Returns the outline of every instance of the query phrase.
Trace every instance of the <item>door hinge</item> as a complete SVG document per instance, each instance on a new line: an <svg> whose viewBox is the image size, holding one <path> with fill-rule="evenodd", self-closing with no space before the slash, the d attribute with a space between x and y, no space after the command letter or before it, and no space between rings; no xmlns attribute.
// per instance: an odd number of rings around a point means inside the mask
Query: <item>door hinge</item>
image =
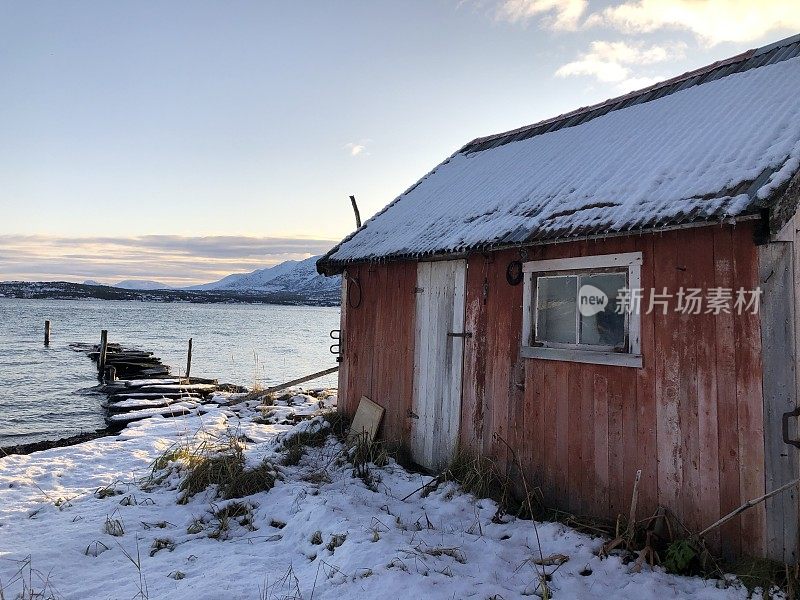
<svg viewBox="0 0 800 600"><path fill-rule="evenodd" d="M420 287L415 287L414 289L414 293L420 293L424 292L424 288Z"/></svg>
<svg viewBox="0 0 800 600"><path fill-rule="evenodd" d="M408 418L419 419L419 416L410 409L408 409L407 414L407 416Z"/></svg>
<svg viewBox="0 0 800 600"><path fill-rule="evenodd" d="M459 338L471 338L473 333L469 332L456 333L454 332L448 332L447 335L448 337Z"/></svg>

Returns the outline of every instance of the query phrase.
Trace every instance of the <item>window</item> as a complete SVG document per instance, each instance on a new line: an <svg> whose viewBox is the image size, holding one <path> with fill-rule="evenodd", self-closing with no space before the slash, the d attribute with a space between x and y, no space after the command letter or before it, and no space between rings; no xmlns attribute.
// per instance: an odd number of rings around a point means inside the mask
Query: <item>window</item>
<svg viewBox="0 0 800 600"><path fill-rule="evenodd" d="M630 310L631 291L640 289L641 252L527 262L523 266L525 278L522 356L534 358L638 367L642 365L639 334L640 320L639 310Z"/></svg>

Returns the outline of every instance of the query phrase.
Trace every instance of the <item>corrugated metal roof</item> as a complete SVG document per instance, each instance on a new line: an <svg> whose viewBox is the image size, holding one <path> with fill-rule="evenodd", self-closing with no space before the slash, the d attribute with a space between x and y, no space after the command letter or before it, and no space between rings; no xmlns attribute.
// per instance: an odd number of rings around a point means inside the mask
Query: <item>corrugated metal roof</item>
<svg viewBox="0 0 800 600"><path fill-rule="evenodd" d="M508 132L473 140L429 173L318 261L318 270L339 271L349 263L422 257L518 244L636 231L743 216L765 206L773 192L787 182L800 168L800 35L758 49L752 50L633 93Z"/></svg>

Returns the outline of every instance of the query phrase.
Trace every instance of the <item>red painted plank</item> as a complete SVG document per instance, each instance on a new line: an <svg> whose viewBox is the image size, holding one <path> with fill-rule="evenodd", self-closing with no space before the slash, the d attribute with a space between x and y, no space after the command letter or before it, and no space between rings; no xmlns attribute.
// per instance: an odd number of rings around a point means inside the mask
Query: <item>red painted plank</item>
<svg viewBox="0 0 800 600"><path fill-rule="evenodd" d="M511 262L520 258L518 251L498 253L496 270L499 276L496 283L498 290L499 301L506 307L501 313L500 326L498 332L502 340L502 359L508 365L507 378L504 382L505 386L500 392L507 400L507 427L508 441L513 450L508 457L511 473L515 473L521 461L525 435L524 392L525 375L524 364L525 359L520 356L523 303L523 285L511 286L505 276L507 265Z"/></svg>
<svg viewBox="0 0 800 600"><path fill-rule="evenodd" d="M472 332L472 337L465 341L460 438L461 448L470 452L478 452L482 450L482 442L484 418L484 407L483 402L485 374L486 342L486 317L484 307L483 295L485 272L485 259L479 255L473 255L468 261L465 302L465 331Z"/></svg>
<svg viewBox="0 0 800 600"><path fill-rule="evenodd" d="M389 346L385 343L391 321L390 317L394 295L388 285L388 267L381 265L372 265L368 268L370 275L369 309L371 314L372 339L370 349L371 365L370 382L371 393L366 395L372 400L387 409L384 415L381 435L388 443L396 443L396 428L399 410L393 409L390 391L384 382L389 364L388 356L390 352Z"/></svg>
<svg viewBox="0 0 800 600"><path fill-rule="evenodd" d="M739 429L736 396L736 367L734 351L735 342L734 329L734 319L732 315L720 314L714 320L717 344L716 360L717 380L717 412L719 441L720 507L720 514L727 514L741 504L739 458ZM714 274L716 286L733 288L734 282L733 240L730 228L715 228L713 232L714 254ZM736 557L741 552L741 522L738 516L720 527L723 557Z"/></svg>
<svg viewBox="0 0 800 600"><path fill-rule="evenodd" d="M753 499L765 494L762 376L760 322L758 315L747 313L734 315L734 326L736 358L736 392L739 429L740 485L742 501ZM758 284L758 260L756 248L752 243L752 227L739 227L734 232L734 268L736 288L754 289ZM763 555L766 545L766 517L764 502L741 514L742 538L748 541L747 552L753 555Z"/></svg>
<svg viewBox="0 0 800 600"><path fill-rule="evenodd" d="M581 377L582 365L578 363L571 363L568 367L568 385L567 404L568 422L566 431L559 432L567 437L568 449L568 472L566 506L569 511L579 515L582 509L581 496L584 476L582 450L583 452L582 442L585 436L584 423L581 412L583 393L582 388L583 378Z"/></svg>
<svg viewBox="0 0 800 600"><path fill-rule="evenodd" d="M400 380L398 386L398 393L403 401L402 412L407 416L412 407L414 378L414 373L416 306L415 290L416 286L416 263L404 263L401 281L402 283L398 296L402 301L402 308L396 316L402 341L402 360L398 369ZM403 429L403 436L406 443L410 438L411 419L406 418Z"/></svg>
<svg viewBox="0 0 800 600"><path fill-rule="evenodd" d="M622 482L621 497L619 502L627 518L636 474L643 467L642 456L637 443L638 430L637 391L638 384L637 375L638 369L623 367L614 367L614 378L620 381L620 391L622 395L622 463L621 468ZM641 251L642 240L630 238L616 238L616 244L611 248L614 252L623 253Z"/></svg>
<svg viewBox="0 0 800 600"><path fill-rule="evenodd" d="M698 528L703 528L720 518L719 438L718 433L716 343L715 315L702 313L696 316L696 361L697 377L696 382L698 427L697 428L698 444L697 448L698 476L697 488L691 498L696 503ZM692 286L705 290L714 287L714 245L713 236L710 231L708 236L695 236L691 254L684 255L687 262L691 260L693 271ZM710 548L719 549L720 545L719 530L713 530L706 540Z"/></svg>
<svg viewBox="0 0 800 600"><path fill-rule="evenodd" d="M609 472L609 402L608 380L606 376L607 367L597 366L593 369L593 395L594 407L593 411L595 416L594 426L594 476L595 486L593 504L597 514L603 516L610 517L610 508L609 487L610 483Z"/></svg>
<svg viewBox="0 0 800 600"><path fill-rule="evenodd" d="M556 438L555 462L551 465L555 470L555 489L557 505L564 508L569 507L567 498L569 493L568 480L570 476L569 465L569 456L568 435L572 425L569 420L568 401L569 395L568 386L570 370L570 363L558 361L552 361L551 372L555 383L552 401L555 405L555 421L554 426Z"/></svg>
<svg viewBox="0 0 800 600"><path fill-rule="evenodd" d="M654 314L656 379L655 384L658 460L658 483L659 503L677 514L679 518L683 518L680 501L680 492L683 485L683 457L681 451L681 433L679 417L678 394L680 360L679 356L680 340L676 319L669 311L665 314L662 306L653 302ZM655 293L660 294L674 290L677 276L676 262L677 236L676 232L668 232L654 238L654 269Z"/></svg>
<svg viewBox="0 0 800 600"><path fill-rule="evenodd" d="M681 431L682 478L684 483L680 491L681 512L684 525L693 531L698 531L702 526L700 491L698 393L698 368L696 348L700 344L698 325L699 317L688 312L677 310L678 295L681 289L696 287L698 275L698 262L702 260L701 253L703 249L701 240L708 239L690 230L684 230L677 233L676 280L670 307L677 323L679 334L678 341L679 371L677 404Z"/></svg>
<svg viewBox="0 0 800 600"><path fill-rule="evenodd" d="M580 418L582 425L580 469L581 473L580 504L578 511L580 515L591 515L598 514L596 508L593 504L596 486L595 467L595 430L597 418L594 411L594 370L587 368L582 368L579 373L581 381L580 410Z"/></svg>
<svg viewBox="0 0 800 600"><path fill-rule="evenodd" d="M499 273L501 268L499 255L495 253L489 271L489 286L487 306L487 345L488 353L486 369L487 374L486 385L487 407L491 415L491 423L484 441L490 449L490 453L504 472L507 467L507 449L501 439L508 441L508 384L510 376L510 369L505 350L506 342L503 321L505 308L503 290L501 285L505 285L505 277L500 278Z"/></svg>
<svg viewBox="0 0 800 600"><path fill-rule="evenodd" d="M610 515L613 519L622 514L627 514L625 496L624 473L623 418L624 394L624 381L620 377L619 367L609 367L607 372L608 382L608 456L609 478L609 505Z"/></svg>
<svg viewBox="0 0 800 600"><path fill-rule="evenodd" d="M637 444L642 474L640 482L640 514L645 516L653 514L658 506L658 475L657 416L656 399L654 390L656 371L654 317L641 311L641 350L643 357L643 368L637 370ZM655 287L654 274L655 259L652 235L641 239L639 247L643 255L643 262L641 272L641 288L648 289Z"/></svg>

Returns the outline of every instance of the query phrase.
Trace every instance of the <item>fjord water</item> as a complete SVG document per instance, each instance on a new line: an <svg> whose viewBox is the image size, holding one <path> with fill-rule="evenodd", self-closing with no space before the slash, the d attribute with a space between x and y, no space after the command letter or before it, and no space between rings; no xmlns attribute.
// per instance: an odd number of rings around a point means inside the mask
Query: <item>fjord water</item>
<svg viewBox="0 0 800 600"><path fill-rule="evenodd" d="M101 329L109 329L109 340L152 351L177 374L184 372L188 339L193 338L192 375L251 387L256 379L267 386L335 366L335 358L329 351L329 332L339 325L339 307L279 306L275 305L166 303L89 300L35 300L0 298L0 446L55 439L104 427L103 396L79 391L98 384L94 364L85 355L69 349L70 342L98 343ZM44 320L52 321L50 347L43 346ZM306 384L310 386L336 386L334 375Z"/></svg>

